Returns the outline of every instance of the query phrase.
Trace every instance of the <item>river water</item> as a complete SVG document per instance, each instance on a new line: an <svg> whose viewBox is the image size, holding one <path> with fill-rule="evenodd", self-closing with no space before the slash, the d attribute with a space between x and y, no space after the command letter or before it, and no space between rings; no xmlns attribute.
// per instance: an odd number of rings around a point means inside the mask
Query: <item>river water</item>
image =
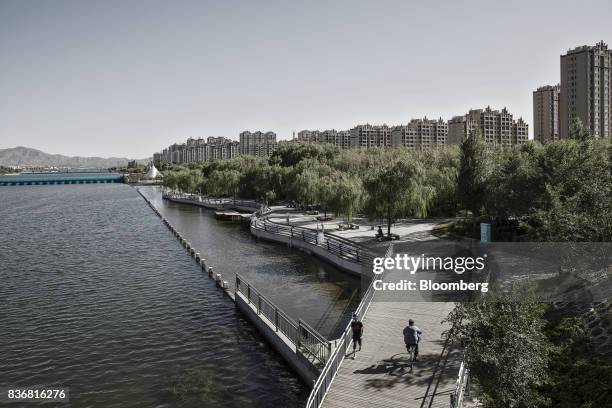
<svg viewBox="0 0 612 408"><path fill-rule="evenodd" d="M126 185L87 185L0 187L0 386L56 385L70 388L70 407L302 407L309 391L236 309L231 301L215 287L133 188ZM295 318L302 318L329 337L334 337L358 301L359 281L293 250L274 244L257 242L242 225L217 222L207 210L163 202L158 190L149 186L142 191L157 204L162 212L224 276L239 272Z"/></svg>

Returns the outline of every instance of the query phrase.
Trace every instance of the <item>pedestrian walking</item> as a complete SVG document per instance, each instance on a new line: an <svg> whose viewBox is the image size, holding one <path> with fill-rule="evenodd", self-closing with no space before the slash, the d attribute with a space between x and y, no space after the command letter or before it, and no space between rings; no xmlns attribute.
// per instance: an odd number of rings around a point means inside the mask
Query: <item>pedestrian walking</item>
<svg viewBox="0 0 612 408"><path fill-rule="evenodd" d="M362 344L363 330L363 323L359 320L358 316L355 312L353 315L353 320L351 323L352 334L353 356L355 356L356 351L361 351ZM356 350L358 344L359 346L359 350Z"/></svg>

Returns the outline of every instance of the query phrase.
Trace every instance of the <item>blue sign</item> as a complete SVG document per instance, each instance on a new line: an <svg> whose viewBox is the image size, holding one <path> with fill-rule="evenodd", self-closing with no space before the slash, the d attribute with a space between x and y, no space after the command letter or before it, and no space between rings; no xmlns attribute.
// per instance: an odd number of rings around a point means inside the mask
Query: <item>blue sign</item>
<svg viewBox="0 0 612 408"><path fill-rule="evenodd" d="M481 223L480 226L480 238L481 242L491 242L491 225L488 223Z"/></svg>

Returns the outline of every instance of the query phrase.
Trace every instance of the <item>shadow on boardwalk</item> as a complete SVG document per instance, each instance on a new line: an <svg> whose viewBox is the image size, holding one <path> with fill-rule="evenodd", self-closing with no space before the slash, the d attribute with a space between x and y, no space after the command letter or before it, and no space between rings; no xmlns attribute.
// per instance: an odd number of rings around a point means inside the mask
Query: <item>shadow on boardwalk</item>
<svg viewBox="0 0 612 408"><path fill-rule="evenodd" d="M459 353L450 347L446 340L447 326L440 323L453 307L453 303L427 302L374 302L364 320L364 341L362 351L345 359L328 395L322 404L324 408L364 407L371 408L401 407L416 408L448 407L450 393L454 386L460 362ZM419 359L411 370L403 342L402 329L412 317L423 332Z"/></svg>

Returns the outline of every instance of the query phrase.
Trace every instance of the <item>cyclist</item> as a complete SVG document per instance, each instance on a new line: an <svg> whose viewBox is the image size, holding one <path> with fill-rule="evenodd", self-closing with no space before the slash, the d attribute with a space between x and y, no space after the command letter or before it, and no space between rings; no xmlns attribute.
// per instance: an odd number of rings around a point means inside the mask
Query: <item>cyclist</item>
<svg viewBox="0 0 612 408"><path fill-rule="evenodd" d="M421 338L422 333L420 329L414 324L414 320L410 319L408 325L403 330L404 340L406 347L407 351L410 352L410 348L414 348L414 361L418 361L419 348L418 344Z"/></svg>

